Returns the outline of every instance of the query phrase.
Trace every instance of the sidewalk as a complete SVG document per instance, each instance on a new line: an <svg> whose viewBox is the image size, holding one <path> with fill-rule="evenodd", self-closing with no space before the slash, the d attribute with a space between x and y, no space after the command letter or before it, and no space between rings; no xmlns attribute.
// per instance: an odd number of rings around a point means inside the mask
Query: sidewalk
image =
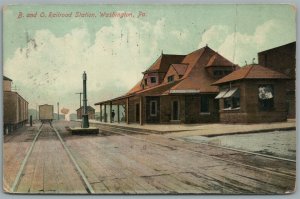
<svg viewBox="0 0 300 199"><path fill-rule="evenodd" d="M279 130L292 130L296 129L296 119L289 119L288 121L284 122L269 123L251 124L224 124L220 123L210 124L148 124L142 125L136 124L114 123L106 123L98 121L92 120L89 123L102 124L122 127L124 128L128 128L148 130L157 131L167 136L174 137L178 137L197 136L197 135L210 137L211 136L230 134L252 133L272 131Z"/></svg>

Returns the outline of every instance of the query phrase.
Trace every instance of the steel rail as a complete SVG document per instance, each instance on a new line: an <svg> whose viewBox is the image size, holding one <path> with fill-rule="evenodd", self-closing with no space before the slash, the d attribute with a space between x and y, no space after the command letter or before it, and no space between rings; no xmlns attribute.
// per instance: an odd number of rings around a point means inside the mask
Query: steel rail
<svg viewBox="0 0 300 199"><path fill-rule="evenodd" d="M161 146L168 147L177 148L177 149L186 151L198 154L215 159L222 161L229 162L227 163L238 165L249 168L266 172L270 173L274 173L278 175L292 177L292 178L296 178L295 174L288 173L284 173L271 170L249 165L237 162L214 156L203 153L199 151L195 151L188 149L175 147L162 144L144 139L140 138L124 133L115 132L110 130L105 130L111 133L113 133L121 135L130 137L134 139L144 141L153 144ZM123 130L125 129L121 129L119 130ZM119 129L118 127L117 129ZM142 134L144 134L143 132Z"/></svg>
<svg viewBox="0 0 300 199"><path fill-rule="evenodd" d="M95 193L91 185L88 181L83 172L80 168L75 159L66 145L60 135L58 131L50 124L50 126L57 136L67 153L69 157L74 165L76 169L79 173L80 177L84 183L85 188L88 193ZM22 177L23 172L25 168L29 158L33 150L35 144L42 131L43 124L43 122L39 128L38 132L34 138L29 150L26 155L23 161L12 186L11 188L11 192L14 193L17 189L19 184Z"/></svg>
<svg viewBox="0 0 300 199"><path fill-rule="evenodd" d="M81 178L85 185L87 192L93 194L95 193L94 189L93 189L91 184L88 182L87 178L84 173L81 169L79 165L78 164L70 151L61 137L59 132L58 132L56 128L54 128L51 124L51 128L54 130L60 141L67 153L73 163L76 168L77 172L78 171Z"/></svg>
<svg viewBox="0 0 300 199"><path fill-rule="evenodd" d="M173 139L179 141L187 142L191 143L195 143L203 145L205 145L213 147L235 151L244 153L249 154L266 157L272 159L282 160L285 161L292 162L296 163L296 160L289 159L280 157L274 156L258 153L247 151L239 149L237 149L229 147L222 146L216 145L200 142L194 142L186 140L176 138L172 138L164 136L159 134L144 132L140 132L133 130L125 129L112 126L105 125L105 127L112 128L120 130L128 131L129 132L133 132L146 135L153 135L159 137L163 137L167 139Z"/></svg>
<svg viewBox="0 0 300 199"><path fill-rule="evenodd" d="M20 180L26 165L30 155L31 155L32 152L35 144L37 140L37 139L41 133L43 125L43 123L42 123L39 128L38 132L34 138L34 139L29 149L29 150L26 155L22 162L21 166L18 172L11 188L11 192L14 193L16 190L20 182Z"/></svg>

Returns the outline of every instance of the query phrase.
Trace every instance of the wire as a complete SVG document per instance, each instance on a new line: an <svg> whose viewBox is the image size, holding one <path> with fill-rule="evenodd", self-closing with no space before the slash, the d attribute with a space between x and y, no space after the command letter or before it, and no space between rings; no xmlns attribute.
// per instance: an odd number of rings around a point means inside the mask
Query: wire
<svg viewBox="0 0 300 199"><path fill-rule="evenodd" d="M236 39L237 26L238 20L238 4L236 4L235 7L235 17L234 32L234 42L233 40L234 44L233 59L232 58L233 62L233 70L234 68L235 59L236 51L236 42L237 44Z"/></svg>

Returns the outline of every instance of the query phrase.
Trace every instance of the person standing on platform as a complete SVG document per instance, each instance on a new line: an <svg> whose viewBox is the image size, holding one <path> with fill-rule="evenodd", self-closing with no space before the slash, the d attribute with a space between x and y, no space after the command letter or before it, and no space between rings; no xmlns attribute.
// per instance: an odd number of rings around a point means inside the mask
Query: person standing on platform
<svg viewBox="0 0 300 199"><path fill-rule="evenodd" d="M111 122L114 122L115 113L113 109L112 111L111 116Z"/></svg>

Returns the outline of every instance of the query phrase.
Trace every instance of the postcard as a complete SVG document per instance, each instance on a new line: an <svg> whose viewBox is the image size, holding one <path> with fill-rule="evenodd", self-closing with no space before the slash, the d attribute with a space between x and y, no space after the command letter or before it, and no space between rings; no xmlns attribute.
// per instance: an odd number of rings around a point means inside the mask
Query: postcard
<svg viewBox="0 0 300 199"><path fill-rule="evenodd" d="M296 84L296 25L295 21L296 9L293 5L281 4L239 4L133 5L78 4L74 5L5 5L3 9L3 192L13 194L256 194L286 194L295 192L296 170Z"/></svg>

